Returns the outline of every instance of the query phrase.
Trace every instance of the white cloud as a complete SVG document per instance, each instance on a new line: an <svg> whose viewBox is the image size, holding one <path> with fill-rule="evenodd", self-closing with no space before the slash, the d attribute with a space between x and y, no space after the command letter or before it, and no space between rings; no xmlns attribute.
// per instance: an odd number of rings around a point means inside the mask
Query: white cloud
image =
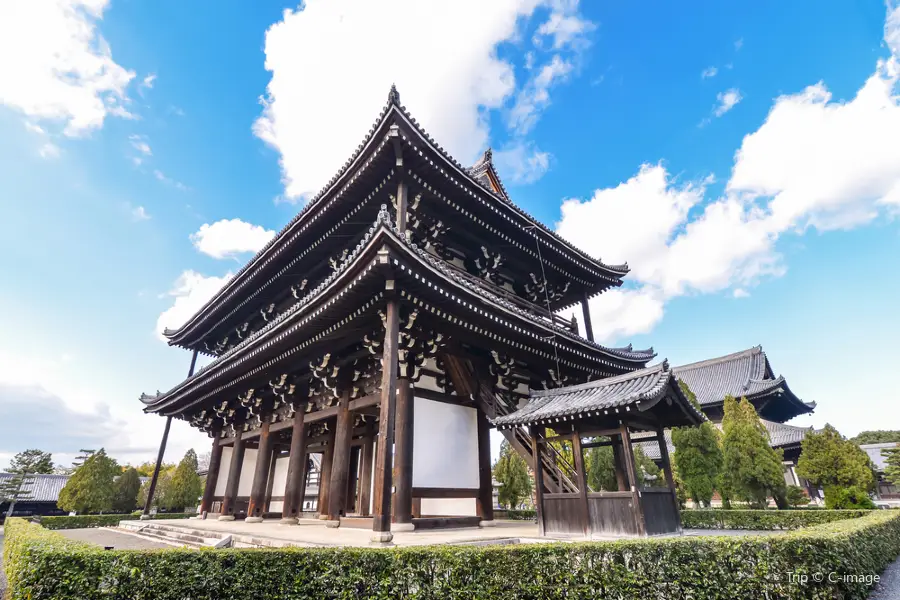
<svg viewBox="0 0 900 600"><path fill-rule="evenodd" d="M143 95L144 91L152 89L154 85L157 75L155 74L149 74L144 77L140 84L138 88L140 93Z"/></svg>
<svg viewBox="0 0 900 600"><path fill-rule="evenodd" d="M596 314L622 319L611 328L598 330L606 339L649 331L661 317L665 302L677 296L730 290L734 298L748 297L749 289L767 277L778 277L787 271L775 247L779 237L813 228L819 231L855 227L900 210L900 87L900 64L896 55L877 63L876 69L851 101L834 102L825 84L820 82L800 92L777 98L763 125L742 140L724 196L707 200L705 187L711 179L683 183L670 177L662 166L643 166L637 175L617 187L597 190L589 200L565 200L557 230L577 245L611 263L627 260L632 269L629 281L637 287L604 294L591 302ZM900 28L900 11L890 6L884 34L890 48Z"/></svg>
<svg viewBox="0 0 900 600"><path fill-rule="evenodd" d="M743 46L744 42L743 38L738 38L734 43L734 45L735 51L739 51Z"/></svg>
<svg viewBox="0 0 900 600"><path fill-rule="evenodd" d="M203 224L198 231L190 236L191 241L200 252L217 259L233 257L238 254L259 251L274 237L275 232L237 219L225 220L224 219L211 224Z"/></svg>
<svg viewBox="0 0 900 600"><path fill-rule="evenodd" d="M59 147L55 144L50 142L46 142L39 148L38 152L41 157L47 159L51 159L59 157L61 151Z"/></svg>
<svg viewBox="0 0 900 600"><path fill-rule="evenodd" d="M532 183L540 178L549 168L552 157L549 152L542 151L532 142L525 142L520 140L501 150L493 153L493 161L502 179L513 183L522 184Z"/></svg>
<svg viewBox="0 0 900 600"><path fill-rule="evenodd" d="M126 89L134 74L116 63L106 42L97 31L97 25L108 4L108 0L65 0L29 1L0 2L0 56L6 57L0 63L0 103L22 112L31 120L47 119L64 123L66 135L78 136L100 127L108 114L128 117Z"/></svg>
<svg viewBox="0 0 900 600"><path fill-rule="evenodd" d="M710 66L702 71L701 78L704 79L715 77L718 73L718 69L714 66Z"/></svg>
<svg viewBox="0 0 900 600"><path fill-rule="evenodd" d="M187 270L182 273L176 281L173 288L165 295L174 298L172 306L165 310L157 319L156 332L159 339L164 340L163 332L166 328L175 329L179 327L192 316L230 280L234 273L230 272L221 277L210 276L208 277L191 270Z"/></svg>
<svg viewBox="0 0 900 600"><path fill-rule="evenodd" d="M513 65L497 54L499 44L520 39L522 24L540 8L577 17L577 3L554 0L460 0L453 2L410 0L388 0L376 3L365 0L308 0L297 9L284 11L283 19L270 27L265 39L266 68L272 75L263 100L263 113L253 126L256 135L279 152L286 200L302 201L314 193L335 173L372 124L392 82L397 83L403 102L423 125L454 157L464 163L473 163L489 142L489 121L486 111L501 109L517 89ZM572 27L561 22L546 32L561 43L572 33Z"/></svg>
<svg viewBox="0 0 900 600"><path fill-rule="evenodd" d="M595 29L595 25L589 21L582 18L575 12L578 2L564 2L559 5L557 10L553 11L547 21L539 26L536 33L537 43L540 44L540 36L553 37L552 47L558 50L573 44L586 43L585 36Z"/></svg>
<svg viewBox="0 0 900 600"><path fill-rule="evenodd" d="M742 96L740 90L736 88L732 88L724 92L720 92L717 96L718 105L714 108L713 112L716 117L720 117L729 111L742 100Z"/></svg>
<svg viewBox="0 0 900 600"><path fill-rule="evenodd" d="M131 214L133 220L138 221L149 220L151 217L146 211L143 206L137 206L136 208L132 209Z"/></svg>
<svg viewBox="0 0 900 600"><path fill-rule="evenodd" d="M136 150L142 154L146 156L151 156L152 152L151 148L148 143L146 137L141 135L129 135L129 141L132 147Z"/></svg>
<svg viewBox="0 0 900 600"><path fill-rule="evenodd" d="M160 170L157 169L153 171L154 177L158 180L168 185L170 185L181 191L187 191L189 188L184 184L179 181L172 179L167 176ZM140 162L137 162L135 164L139 166Z"/></svg>
<svg viewBox="0 0 900 600"><path fill-rule="evenodd" d="M26 121L24 125L25 125L26 130L39 135L43 135L47 133L43 128L36 124L31 122Z"/></svg>
<svg viewBox="0 0 900 600"><path fill-rule="evenodd" d="M509 127L520 135L528 133L537 122L540 112L546 108L550 102L549 88L557 81L564 78L570 74L573 69L573 63L557 54L549 62L539 69L537 73L517 95L515 103L509 113Z"/></svg>

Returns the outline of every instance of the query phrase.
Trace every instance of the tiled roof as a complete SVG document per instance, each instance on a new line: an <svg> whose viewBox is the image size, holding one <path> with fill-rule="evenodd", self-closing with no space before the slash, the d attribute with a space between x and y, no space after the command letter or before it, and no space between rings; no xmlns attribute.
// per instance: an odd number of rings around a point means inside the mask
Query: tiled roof
<svg viewBox="0 0 900 600"><path fill-rule="evenodd" d="M899 444L895 442L889 442L887 443L863 444L859 447L866 452L878 471L884 471L886 465L885 458L882 453L883 450L897 447Z"/></svg>
<svg viewBox="0 0 900 600"><path fill-rule="evenodd" d="M673 371L678 379L686 383L702 406L721 402L729 395L736 398L760 396L781 391L786 392L799 403L807 407L809 413L815 407L815 403L805 403L788 391L784 377L775 377L765 353L759 345L747 350L690 364L674 367Z"/></svg>
<svg viewBox="0 0 900 600"><path fill-rule="evenodd" d="M21 501L26 502L56 502L60 492L70 477L66 475L41 474L31 475L32 479L32 483L24 488L27 492L28 498L23 497ZM5 481L14 477L15 475L7 473L0 473L0 483Z"/></svg>
<svg viewBox="0 0 900 600"><path fill-rule="evenodd" d="M530 401L516 412L494 419L493 423L499 427L526 425L580 416L588 416L592 413L615 411L624 414L629 412L638 413L653 407L657 402L668 395L676 401L682 402L698 423L705 420L704 416L691 405L676 383L666 361L660 364L623 375L578 385L542 391L532 391Z"/></svg>
<svg viewBox="0 0 900 600"><path fill-rule="evenodd" d="M800 444L807 434L813 431L813 427L799 427L761 419L769 435L771 448L781 448ZM658 444L655 440L638 444L646 455L653 460L658 461L661 457ZM675 449L671 436L671 431L667 429L664 433L669 454L674 453ZM632 435L633 440L639 440L645 437L652 437L656 434L639 432ZM721 429L720 422L715 426Z"/></svg>

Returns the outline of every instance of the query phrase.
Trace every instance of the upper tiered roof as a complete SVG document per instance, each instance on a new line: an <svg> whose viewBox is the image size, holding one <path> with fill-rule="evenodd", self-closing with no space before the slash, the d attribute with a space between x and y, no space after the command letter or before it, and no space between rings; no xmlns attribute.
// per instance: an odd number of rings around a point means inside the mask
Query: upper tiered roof
<svg viewBox="0 0 900 600"><path fill-rule="evenodd" d="M464 167L431 138L400 103L399 93L392 87L386 104L369 132L337 173L307 205L212 298L178 329L164 331L171 344L195 348L214 329L239 317L235 314L249 310L260 294L271 294L276 281L282 283L288 273L319 248L330 243L331 234L354 216L356 221L365 216L361 211L367 199L373 200L365 210L374 215L374 198L390 180L402 177L431 192L456 214L472 221L487 235L497 237L506 246L534 260L540 255L549 275L555 275L575 283L590 296L620 284L628 271L627 265L608 265L573 246L510 200L494 168L489 150L473 167ZM553 301L553 311L569 306L580 299L571 292ZM393 153L402 148L404 164L396 166ZM317 257L314 264L324 262Z"/></svg>
<svg viewBox="0 0 900 600"><path fill-rule="evenodd" d="M705 411L723 403L726 396L737 398L745 397L756 405L761 417L781 422L801 414L812 412L816 402L805 403L791 391L783 376L776 377L760 345L746 350L715 358L679 366L673 369L676 377L687 384ZM771 401L764 404L765 399Z"/></svg>

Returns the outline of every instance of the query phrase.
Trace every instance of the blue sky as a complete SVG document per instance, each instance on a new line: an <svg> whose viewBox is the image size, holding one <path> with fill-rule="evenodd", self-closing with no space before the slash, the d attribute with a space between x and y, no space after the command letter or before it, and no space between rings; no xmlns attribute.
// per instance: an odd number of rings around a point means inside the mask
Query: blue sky
<svg viewBox="0 0 900 600"><path fill-rule="evenodd" d="M441 2L321 0L307 2L191 2L127 0L60 0L51 3L9 2L0 8L0 268L5 277L0 302L0 415L0 459L26 447L41 446L67 460L80 448L104 445L125 462L153 457L163 421L140 413L139 392L166 389L185 377L190 356L161 342L158 328L178 325L293 216L353 151L382 106L393 81L410 111L460 162L472 162L489 145L508 190L518 204L595 256L632 265L628 286L593 301L593 321L605 342L652 346L676 365L760 345L800 397L818 402L819 409L796 424L835 424L844 434L899 425L893 381L897 363L900 234L895 217L900 206L900 10L878 2L634 3L521 0ZM175 424L169 457L209 443L181 423Z"/></svg>

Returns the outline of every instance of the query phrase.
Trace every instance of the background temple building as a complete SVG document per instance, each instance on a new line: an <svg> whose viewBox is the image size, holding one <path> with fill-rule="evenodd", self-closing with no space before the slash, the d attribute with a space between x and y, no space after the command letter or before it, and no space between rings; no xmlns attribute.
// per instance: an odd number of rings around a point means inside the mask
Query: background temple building
<svg viewBox="0 0 900 600"><path fill-rule="evenodd" d="M201 510L221 519L279 517L288 524L314 509L330 526L371 527L374 541L390 541L391 531L452 525L490 525L493 520L490 433L492 423L533 466L549 517L562 520L568 532L618 531L639 536L679 529L672 477L650 502L641 500L640 483L635 483L630 431L650 431L662 443L663 428L699 422L703 418L683 396L666 362L647 369L655 351L608 347L594 342L587 300L623 282L628 265L608 265L583 253L511 202L493 166L490 150L471 169L458 164L409 116L394 87L378 119L343 167L285 228L179 329L165 332L170 344L195 352L189 377L167 392L141 398L147 412L168 417L160 458L172 417L208 432L214 441ZM587 430L609 431L619 457L620 492L590 492L578 468L580 448L570 471L562 467L557 445ZM763 370L745 376L746 392L766 405L768 419L781 420L804 411L782 381L767 389L772 372L762 355ZM311 456L321 475L315 506L308 499ZM557 314L580 303L586 337L580 336L578 323ZM194 374L197 353L213 356L212 362ZM552 401L554 411L529 413ZM665 463L666 445L658 442L660 460Z"/></svg>

